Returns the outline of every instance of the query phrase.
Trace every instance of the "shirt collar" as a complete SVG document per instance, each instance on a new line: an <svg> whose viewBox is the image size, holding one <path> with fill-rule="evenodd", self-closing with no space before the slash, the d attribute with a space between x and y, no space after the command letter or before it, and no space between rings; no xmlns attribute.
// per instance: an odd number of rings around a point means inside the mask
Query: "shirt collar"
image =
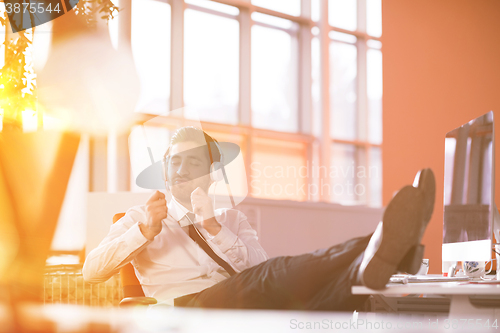
<svg viewBox="0 0 500 333"><path fill-rule="evenodd" d="M190 213L190 211L176 200L173 196L168 206L168 212L177 222L178 220L181 225L182 226L189 225L189 221L183 217L188 213Z"/></svg>

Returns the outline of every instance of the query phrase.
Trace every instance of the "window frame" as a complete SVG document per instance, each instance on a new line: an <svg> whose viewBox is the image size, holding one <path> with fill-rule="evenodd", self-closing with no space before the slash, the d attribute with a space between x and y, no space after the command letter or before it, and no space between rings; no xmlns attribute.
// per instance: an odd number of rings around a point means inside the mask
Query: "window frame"
<svg viewBox="0 0 500 333"><path fill-rule="evenodd" d="M305 160L311 161L316 158L322 166L330 167L330 152L333 144L346 144L365 151L367 165L370 165L372 148L379 148L382 155L382 143L371 143L368 124L369 114L367 87L367 53L370 48L367 44L368 40L382 41L380 37L368 35L367 30L366 0L357 0L357 28L353 31L331 26L328 20L328 0L320 0L320 18L318 22L311 20L311 0L301 0L301 16L295 16L253 5L250 0L213 0L211 1L239 8L239 15L233 15L187 3L183 0L152 0L167 3L171 6L171 65L170 104L165 109L175 110L184 107L183 92L184 79L183 75L184 12L186 8L214 15L235 19L239 22L239 84L238 125L233 125L201 121L203 128L208 131L215 131L241 135L245 153L244 159L247 170L251 170L252 156L252 137L300 142L307 145ZM286 30L258 22L254 22L251 17L254 12L260 13L292 21L298 25L298 30L293 32L297 35L298 54L297 83L298 94L297 107L298 131L294 133L277 131L252 127L251 84L251 29L254 24L277 29ZM354 140L333 139L330 131L330 102L329 89L330 85L329 70L330 66L329 47L332 40L328 34L331 30L355 36L357 40L355 44L357 51L357 118L358 138ZM321 135L315 136L313 132L312 68L311 42L314 36L311 30L314 26L319 29L320 61L320 91ZM324 193L313 196L306 192L306 196L311 201L331 202L330 194ZM120 24L120 34L131 35L131 20L125 20L125 24ZM321 181L320 176L314 176L310 168L307 183L319 185ZM370 205L370 182L366 182L368 187L366 201L356 203L362 205ZM251 175L247 175L247 183L250 197L252 196ZM156 115L141 114L139 123ZM121 5L130 6L133 0L121 0ZM322 182L330 182L327 178Z"/></svg>

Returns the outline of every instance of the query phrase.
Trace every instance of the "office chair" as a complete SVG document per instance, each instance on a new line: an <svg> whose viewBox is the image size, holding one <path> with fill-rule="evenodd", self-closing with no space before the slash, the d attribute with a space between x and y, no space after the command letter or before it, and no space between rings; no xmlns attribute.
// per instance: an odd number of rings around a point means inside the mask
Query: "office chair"
<svg viewBox="0 0 500 333"><path fill-rule="evenodd" d="M120 301L120 307L132 306L139 305L146 305L157 304L157 299L150 297L145 297L144 293L140 284L135 274L135 271L131 263L128 263L120 269L120 278L122 286L124 298ZM118 213L113 216L113 223L117 222L121 218L126 214L124 213Z"/></svg>

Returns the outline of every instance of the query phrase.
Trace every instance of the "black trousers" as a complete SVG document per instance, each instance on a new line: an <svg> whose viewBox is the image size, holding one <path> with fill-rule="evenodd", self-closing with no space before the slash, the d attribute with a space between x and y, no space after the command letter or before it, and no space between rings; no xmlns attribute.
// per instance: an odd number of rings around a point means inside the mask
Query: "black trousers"
<svg viewBox="0 0 500 333"><path fill-rule="evenodd" d="M310 253L294 256L285 256L272 258L262 263L247 269L219 283L196 294L186 295L175 300L175 306L235 309L277 309L339 311L353 311L363 305L368 295L351 295L351 286L355 283L358 270L366 247L371 235L364 237L352 239L344 243Z"/></svg>

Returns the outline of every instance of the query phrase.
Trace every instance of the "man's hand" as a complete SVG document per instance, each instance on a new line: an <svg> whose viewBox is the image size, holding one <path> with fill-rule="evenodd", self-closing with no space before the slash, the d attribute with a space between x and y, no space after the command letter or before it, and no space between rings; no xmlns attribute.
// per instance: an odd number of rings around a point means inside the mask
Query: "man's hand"
<svg viewBox="0 0 500 333"><path fill-rule="evenodd" d="M214 216L214 213L210 197L204 192L202 188L198 187L191 193L191 202L192 208L194 213L203 217L203 220L208 219Z"/></svg>
<svg viewBox="0 0 500 333"><path fill-rule="evenodd" d="M211 200L209 196L204 192L202 188L198 187L191 194L191 203L194 213L201 216L203 220L201 225L212 235L217 235L221 228L221 225L217 221L214 216L214 212Z"/></svg>
<svg viewBox="0 0 500 333"><path fill-rule="evenodd" d="M166 203L165 196L162 192L156 191L149 199L146 204L146 213L147 219L145 223L140 223L139 226L142 233L148 240L153 240L155 236L161 232L162 228L162 220L166 218L168 210Z"/></svg>

